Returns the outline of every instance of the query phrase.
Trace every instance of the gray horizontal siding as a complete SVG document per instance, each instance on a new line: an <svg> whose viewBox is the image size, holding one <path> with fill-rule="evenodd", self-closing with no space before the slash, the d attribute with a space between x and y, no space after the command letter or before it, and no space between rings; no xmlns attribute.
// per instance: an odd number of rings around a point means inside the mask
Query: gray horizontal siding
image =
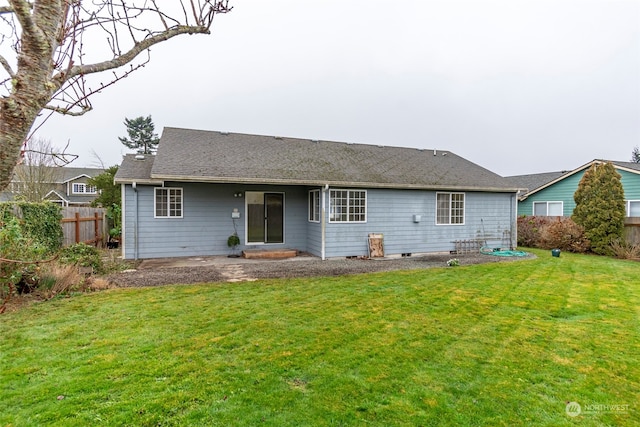
<svg viewBox="0 0 640 427"><path fill-rule="evenodd" d="M230 253L226 240L234 231L234 223L230 213L237 208L242 217L235 221L237 231L242 243L238 249L265 247L274 248L286 247L306 251L307 238L306 215L306 190L297 187L282 188L189 183L165 184L166 187L183 187L183 218L154 218L154 186L138 186L137 191L138 203L138 213L136 217L135 207L135 193L130 185L125 186L124 239L124 255L126 259L188 256L225 255ZM234 193L246 191L272 191L285 193L285 240L284 244L264 245L245 245L245 199L234 197Z"/></svg>
<svg viewBox="0 0 640 427"><path fill-rule="evenodd" d="M328 223L326 238L326 257L359 256L368 254L368 233L382 233L384 237L384 248L387 255L409 253L442 252L455 249L454 240L485 238L491 246L497 246L501 244L504 231L510 232L515 218L515 195L506 193L465 193L465 225L436 225L436 192L413 190L368 190L367 199L367 223ZM413 222L414 215L420 215L421 219L419 223Z"/></svg>
<svg viewBox="0 0 640 427"><path fill-rule="evenodd" d="M225 255L231 253L226 243L234 228L231 212L237 208L242 217L235 222L242 244L240 250L248 248L292 248L318 256L322 254L322 224L308 222L308 189L303 187L277 187L187 183L172 185L166 182L166 187L183 187L183 218L154 218L154 187L138 185L137 193L128 185L124 187L124 255L126 259L187 256ZM510 231L515 218L515 195L507 193L465 193L465 225L435 225L436 191L371 189L367 193L367 223L326 223L325 252L326 257L363 256L368 254L368 233L384 233L384 245L386 254L437 252L454 250L454 240L486 238L491 245L500 245L503 231ZM259 191L283 192L285 196L285 243L272 245L245 245L245 198L234 197L234 192ZM329 209L329 191L325 193L327 218ZM414 222L413 215L421 215L421 222ZM136 193L138 209L136 213Z"/></svg>

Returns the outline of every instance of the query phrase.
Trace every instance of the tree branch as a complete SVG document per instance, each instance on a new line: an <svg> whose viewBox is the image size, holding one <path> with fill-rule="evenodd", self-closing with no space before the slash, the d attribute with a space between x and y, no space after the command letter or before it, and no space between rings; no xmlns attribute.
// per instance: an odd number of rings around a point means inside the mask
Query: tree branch
<svg viewBox="0 0 640 427"><path fill-rule="evenodd" d="M23 0L9 0L10 6L10 13L13 13L17 18L23 30L23 34L28 34L34 36L39 33L41 38L42 36L38 28L33 21L31 13L32 9L32 5L28 2Z"/></svg>
<svg viewBox="0 0 640 427"><path fill-rule="evenodd" d="M49 110L60 114L72 116L81 116L92 110L92 106L82 105L80 111L72 111L72 108L79 104L79 102L74 103L74 104L67 107L59 107L50 105L46 105L43 109Z"/></svg>
<svg viewBox="0 0 640 427"><path fill-rule="evenodd" d="M35 127L41 126L51 114L82 115L91 109L90 96L124 78L147 63L148 59L137 56L149 51L152 46L182 34L209 34L215 15L232 11L228 0L90 0L0 0L0 44L3 49L0 58L0 190L9 183L23 144ZM113 74L95 90L88 86L88 75L112 70ZM15 58L9 57L4 48L11 48L16 54Z"/></svg>
<svg viewBox="0 0 640 427"><path fill-rule="evenodd" d="M54 79L59 79L63 77L66 79L80 75L96 73L109 70L123 66L134 60L136 56L156 44L160 43L178 35L185 34L209 34L210 30L206 27L200 26L185 26L181 25L159 33L137 43L128 51L110 60L92 64L74 66L70 69L68 74L63 76L59 74L54 77Z"/></svg>
<svg viewBox="0 0 640 427"><path fill-rule="evenodd" d="M11 78L15 77L15 73L8 62L4 56L0 55L0 63Z"/></svg>

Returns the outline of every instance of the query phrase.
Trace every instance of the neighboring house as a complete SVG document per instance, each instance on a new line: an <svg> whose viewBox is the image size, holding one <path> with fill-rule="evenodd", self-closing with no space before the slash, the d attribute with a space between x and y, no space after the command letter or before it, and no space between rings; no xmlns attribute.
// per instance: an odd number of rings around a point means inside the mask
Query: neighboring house
<svg viewBox="0 0 640 427"><path fill-rule="evenodd" d="M448 151L393 147L171 128L164 128L156 155L125 155L114 181L122 185L123 215L123 256L127 259L230 254L226 239L236 231L240 239L242 249L296 249L322 258L368 256L368 237L371 232L383 234L385 255L409 256L413 254L452 251L457 240L470 239L486 240L492 246L515 246L517 189L501 177Z"/></svg>
<svg viewBox="0 0 640 427"><path fill-rule="evenodd" d="M32 166L18 165L14 171L13 179L7 188L0 195L0 201L10 201L18 199L27 192L38 194L38 198L56 203L62 206L88 206L98 195L97 189L93 186L88 184L88 179L103 173L104 169L92 168L64 167Z"/></svg>
<svg viewBox="0 0 640 427"><path fill-rule="evenodd" d="M557 172L506 177L506 179L521 190L519 195L518 210L518 215L555 216L571 216L575 207L574 194L585 172L594 164L610 162L621 176L621 182L624 189L627 217L640 217L640 164L631 162L609 161L596 159L571 171Z"/></svg>

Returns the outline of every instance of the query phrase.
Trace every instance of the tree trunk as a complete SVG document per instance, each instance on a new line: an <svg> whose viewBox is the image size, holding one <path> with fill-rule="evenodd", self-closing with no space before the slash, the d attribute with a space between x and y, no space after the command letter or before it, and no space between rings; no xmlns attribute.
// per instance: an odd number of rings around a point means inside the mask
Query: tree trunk
<svg viewBox="0 0 640 427"><path fill-rule="evenodd" d="M57 46L56 37L64 22L65 0L37 2L32 12L22 2L15 2L15 14L22 27L21 45L17 63L17 71L13 77L11 94L0 101L0 190L5 189L11 181L14 168L19 160L22 146L37 116L46 105L59 87L59 83L50 79L54 70L53 53Z"/></svg>
<svg viewBox="0 0 640 427"><path fill-rule="evenodd" d="M113 2L109 0L86 1L87 7L80 4L85 0L7 0L8 6L0 6L0 17L13 33L10 37L3 33L2 43L14 43L18 50L17 69L13 70L9 60L0 56L0 71L4 71L1 77L5 84L11 83L11 87L0 86L3 91L0 101L0 191L6 188L10 182L23 145L35 121L42 110L48 108L58 113L80 115L89 110L91 105L85 104L86 98L96 92L83 88L84 76L118 68L130 63L140 54L154 45L183 34L208 34L214 15L231 11L227 0L206 0L199 9L194 7L194 2L183 0L171 2L181 6L183 17L174 18L165 13L153 2L145 2L146 6L135 6L124 2ZM110 59L92 64L83 64L82 46L83 34L91 28L99 28L104 31L107 39L114 43L110 45L114 55ZM144 65L143 61L112 78L103 88L125 77L130 73ZM130 37L131 47L121 52L119 43L113 42L126 34ZM144 23L155 22L146 16L160 17L161 26L157 28L146 28ZM141 19L143 23L139 28L134 25L133 19ZM63 95L52 104L48 105L56 95ZM81 110L80 114L71 113L74 107ZM70 98L64 99L64 93L71 94ZM190 3L192 15L187 12ZM123 40L123 46L129 44Z"/></svg>
<svg viewBox="0 0 640 427"><path fill-rule="evenodd" d="M20 113L21 107L11 98L7 98L2 100L0 107L0 191L5 189L10 182L13 175L13 171L20 156L20 153L23 142L30 129L31 123L22 118Z"/></svg>

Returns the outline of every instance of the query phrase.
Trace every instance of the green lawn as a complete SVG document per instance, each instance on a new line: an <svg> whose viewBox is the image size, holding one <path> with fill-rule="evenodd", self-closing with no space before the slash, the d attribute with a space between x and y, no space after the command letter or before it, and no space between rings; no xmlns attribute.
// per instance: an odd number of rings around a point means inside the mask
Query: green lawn
<svg viewBox="0 0 640 427"><path fill-rule="evenodd" d="M537 260L341 277L113 290L52 301L0 316L0 426L74 425L201 426L334 426L520 425L563 426L640 425L640 263L564 253L556 259L547 251L535 251ZM572 418L566 414L567 401L581 404L582 413Z"/></svg>

